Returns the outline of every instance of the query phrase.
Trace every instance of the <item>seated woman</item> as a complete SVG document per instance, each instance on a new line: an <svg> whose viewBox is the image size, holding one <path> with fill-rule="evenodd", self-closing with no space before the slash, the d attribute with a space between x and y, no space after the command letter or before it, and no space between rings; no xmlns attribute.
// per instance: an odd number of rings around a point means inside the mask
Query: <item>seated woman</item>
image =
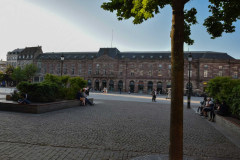
<svg viewBox="0 0 240 160"><path fill-rule="evenodd" d="M207 116L207 112L210 112L210 117L209 121L212 121L213 122L215 117L214 108L214 104L209 96L207 99L206 105L203 110L203 113L205 117L209 117Z"/></svg>
<svg viewBox="0 0 240 160"><path fill-rule="evenodd" d="M89 101L85 92L85 89L83 89L82 94L85 99L86 104L94 105L95 104Z"/></svg>
<svg viewBox="0 0 240 160"><path fill-rule="evenodd" d="M81 101L84 106L86 105L85 100L85 96L84 98L83 93L81 89L80 89L77 94L77 99Z"/></svg>
<svg viewBox="0 0 240 160"><path fill-rule="evenodd" d="M218 105L216 113L222 116L227 116L228 114L228 106L227 106L225 101L224 101L219 105Z"/></svg>
<svg viewBox="0 0 240 160"><path fill-rule="evenodd" d="M23 93L20 95L20 99L18 101L19 104L30 104L31 103L27 98L27 93Z"/></svg>

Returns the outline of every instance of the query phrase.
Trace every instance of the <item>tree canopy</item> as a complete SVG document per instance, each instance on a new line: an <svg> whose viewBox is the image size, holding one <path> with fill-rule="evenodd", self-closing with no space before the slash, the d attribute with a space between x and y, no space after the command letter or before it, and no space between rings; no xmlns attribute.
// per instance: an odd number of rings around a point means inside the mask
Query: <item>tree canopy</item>
<svg viewBox="0 0 240 160"><path fill-rule="evenodd" d="M133 18L133 24L139 24L149 19L155 17L153 16L159 13L161 9L168 5L173 5L173 0L156 0L158 1L152 0L110 0L110 2L103 3L101 7L105 10L112 12L116 11L116 14L119 20ZM211 12L211 15L205 19L205 21L203 25L207 28L207 32L213 37L211 38L221 37L223 32L230 33L234 32L236 27L234 23L240 18L240 0L209 0L210 3L209 8L209 12ZM191 26L197 23L196 15L198 11L194 8L184 11L184 42L191 45L195 42L190 38L191 32ZM182 0L186 3L190 0Z"/></svg>

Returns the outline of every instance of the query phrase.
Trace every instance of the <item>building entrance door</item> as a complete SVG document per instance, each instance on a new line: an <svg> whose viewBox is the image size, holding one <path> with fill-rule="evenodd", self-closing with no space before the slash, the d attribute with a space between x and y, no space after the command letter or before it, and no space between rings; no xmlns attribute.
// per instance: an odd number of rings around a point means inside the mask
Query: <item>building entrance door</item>
<svg viewBox="0 0 240 160"><path fill-rule="evenodd" d="M134 90L135 86L134 81L130 81L130 85L129 86L130 90L128 90L132 93L134 93Z"/></svg>
<svg viewBox="0 0 240 160"><path fill-rule="evenodd" d="M143 93L144 89L144 85L143 81L139 81L138 86L138 93Z"/></svg>
<svg viewBox="0 0 240 160"><path fill-rule="evenodd" d="M162 82L158 82L157 85L157 92L160 94L162 94Z"/></svg>
<svg viewBox="0 0 240 160"><path fill-rule="evenodd" d="M99 89L99 80L96 80L95 83L95 90L98 91L99 91L100 87Z"/></svg>

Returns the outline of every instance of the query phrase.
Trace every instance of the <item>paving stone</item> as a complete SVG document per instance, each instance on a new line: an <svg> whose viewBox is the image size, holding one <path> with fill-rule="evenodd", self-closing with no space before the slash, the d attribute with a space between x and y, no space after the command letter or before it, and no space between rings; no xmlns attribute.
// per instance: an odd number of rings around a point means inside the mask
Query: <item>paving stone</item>
<svg viewBox="0 0 240 160"><path fill-rule="evenodd" d="M169 144L169 124L170 108L169 104L137 102L102 100L96 100L95 106L73 108L37 115L0 111L0 159L6 159L17 160L48 159L53 160L57 159L96 160L123 160L146 155L167 155ZM233 144L204 119L197 115L191 110L184 109L184 155L190 157L197 159L221 160L225 159L230 160L234 160L240 158L240 149Z"/></svg>

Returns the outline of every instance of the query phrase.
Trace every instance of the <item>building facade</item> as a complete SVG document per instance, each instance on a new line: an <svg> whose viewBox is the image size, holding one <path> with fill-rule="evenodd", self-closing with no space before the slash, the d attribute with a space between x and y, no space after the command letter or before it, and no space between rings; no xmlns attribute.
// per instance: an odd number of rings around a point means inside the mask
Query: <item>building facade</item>
<svg viewBox="0 0 240 160"><path fill-rule="evenodd" d="M64 52L41 53L34 57L33 62L38 66L39 70L38 74L34 79L35 83L43 80L45 74L50 73L50 74L61 75L61 71L64 75L68 75L74 77L79 76L88 81L88 86L96 90L100 90L106 87L111 91L129 91L137 93L150 93L155 88L161 93L166 93L167 89L171 87L171 52L121 52L116 48L101 48L98 52ZM225 53L215 52L203 52L196 51L191 52L193 59L191 66L190 75L193 92L195 94L199 94L203 92L206 85L209 80L217 76L230 76L236 79L239 79L240 65L240 60L237 60ZM188 53L185 53L184 68L184 85L187 89L188 77L188 63L187 59ZM64 61L62 62L60 57L64 55Z"/></svg>

